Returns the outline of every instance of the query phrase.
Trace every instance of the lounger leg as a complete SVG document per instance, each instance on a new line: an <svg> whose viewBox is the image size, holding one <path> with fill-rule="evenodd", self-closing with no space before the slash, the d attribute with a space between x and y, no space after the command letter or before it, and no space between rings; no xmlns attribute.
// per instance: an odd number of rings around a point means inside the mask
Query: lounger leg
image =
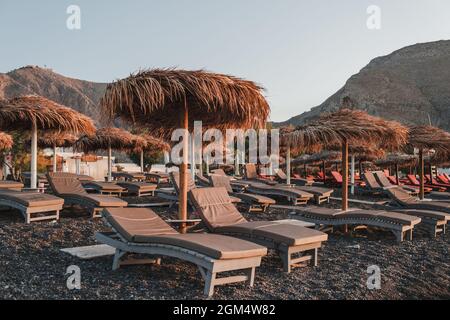
<svg viewBox="0 0 450 320"><path fill-rule="evenodd" d="M313 266L316 267L318 266L318 248L316 248L314 249L313 258Z"/></svg>
<svg viewBox="0 0 450 320"><path fill-rule="evenodd" d="M407 236L409 241L412 241L413 239L413 229L409 229L411 230L407 231Z"/></svg>
<svg viewBox="0 0 450 320"><path fill-rule="evenodd" d="M291 255L288 251L282 252L284 251L280 251L280 258L282 259L283 265L283 271L287 273L290 273L291 271Z"/></svg>
<svg viewBox="0 0 450 320"><path fill-rule="evenodd" d="M58 210L56 210L56 221L59 221L60 217L60 211Z"/></svg>
<svg viewBox="0 0 450 320"><path fill-rule="evenodd" d="M393 232L397 240L397 242L401 243L402 241L403 243L404 237L404 233L401 231L395 231Z"/></svg>
<svg viewBox="0 0 450 320"><path fill-rule="evenodd" d="M117 270L120 266L120 260L126 252L123 251L119 249L116 249L115 254L113 260L113 264L112 269L113 271Z"/></svg>
<svg viewBox="0 0 450 320"><path fill-rule="evenodd" d="M213 295L214 291L214 285L216 277L216 273L212 273L209 269L206 274L205 285L204 290L204 294L209 297L210 297Z"/></svg>
<svg viewBox="0 0 450 320"><path fill-rule="evenodd" d="M253 268L248 269L247 274L248 276L249 286L252 287L254 286L254 281L256 268L255 267L251 267Z"/></svg>
<svg viewBox="0 0 450 320"><path fill-rule="evenodd" d="M26 219L25 217L26 223L26 224L30 224L31 216L31 214L27 212L26 215Z"/></svg>

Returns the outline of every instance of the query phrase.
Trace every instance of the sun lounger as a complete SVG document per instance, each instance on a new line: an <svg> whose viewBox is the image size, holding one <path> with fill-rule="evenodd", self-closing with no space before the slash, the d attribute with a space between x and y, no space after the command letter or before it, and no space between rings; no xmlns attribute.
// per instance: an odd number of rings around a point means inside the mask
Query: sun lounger
<svg viewBox="0 0 450 320"><path fill-rule="evenodd" d="M308 206L310 207L296 209L296 214L291 216L294 218L298 218L303 221L314 223L318 226L333 226L360 225L383 228L391 231L396 237L397 241L402 242L406 235L409 240L412 240L412 237L414 226L421 222L420 218L400 213L387 211L374 210L352 209L347 211L343 211L339 209L326 208L322 207Z"/></svg>
<svg viewBox="0 0 450 320"><path fill-rule="evenodd" d="M265 179L260 177L257 172L256 165L254 164L249 163L244 165L244 175L245 179L243 180L246 182L259 182L271 185L276 185L277 183L278 182L269 179Z"/></svg>
<svg viewBox="0 0 450 320"><path fill-rule="evenodd" d="M23 192L11 190L0 190L0 206L12 208L19 210L25 219L26 224L36 221L49 220L59 220L59 212L63 209L64 200L60 198L47 194L32 192Z"/></svg>
<svg viewBox="0 0 450 320"><path fill-rule="evenodd" d="M63 177L69 178L73 178L77 179L82 182L92 181L96 180L92 177L87 175L76 174L74 173L64 172L52 172L52 176L54 177L58 177L65 178Z"/></svg>
<svg viewBox="0 0 450 320"><path fill-rule="evenodd" d="M222 169L216 169L211 171L212 174L214 174L229 177L230 179L230 183L234 191L241 192L245 191L248 187L249 185L249 183L242 180L236 179L230 176L226 175L225 171Z"/></svg>
<svg viewBox="0 0 450 320"><path fill-rule="evenodd" d="M327 241L328 237L326 233L296 225L265 221L249 222L244 218L232 203L225 188L204 188L191 190L189 194L195 207L199 213L203 221L211 232L229 235L254 242L276 250L282 259L285 272L290 272L292 267L300 263L311 261L314 266L318 265L317 253L323 242ZM302 255L294 259L293 255Z"/></svg>
<svg viewBox="0 0 450 320"><path fill-rule="evenodd" d="M24 188L24 184L20 182L5 180L0 180L0 190L9 190L20 191Z"/></svg>
<svg viewBox="0 0 450 320"><path fill-rule="evenodd" d="M302 178L295 178L291 177L291 184L293 184L299 186L312 186L314 182L313 180L309 180ZM276 171L276 176L275 176L278 182L286 184L287 182L287 176L283 170L280 169Z"/></svg>
<svg viewBox="0 0 450 320"><path fill-rule="evenodd" d="M112 172L112 178L115 180L135 181L141 181L145 180L146 177L145 174L141 173L127 172Z"/></svg>
<svg viewBox="0 0 450 320"><path fill-rule="evenodd" d="M170 178L168 173L158 172L148 172L150 173L145 173L146 179L151 182L153 182L159 185L161 183L169 183L169 180Z"/></svg>
<svg viewBox="0 0 450 320"><path fill-rule="evenodd" d="M291 204L295 205L299 205L306 204L314 195L308 192L303 191L294 187L278 185L273 186L258 182L249 182L249 186L246 190L251 193L273 197L279 197L287 199Z"/></svg>
<svg viewBox="0 0 450 320"><path fill-rule="evenodd" d="M199 269L201 275L205 281L204 294L208 296L213 296L215 286L231 283L247 282L251 288L254 283L255 269L260 266L261 258L267 254L267 249L259 245L243 240L221 235L205 234L180 234L159 217L150 209L128 208L124 209L104 209L104 218L114 231L109 233L97 233L96 238L99 242L110 245L116 249L113 264L113 271L123 265L130 264L149 263L148 260L141 261L137 260L121 261L124 255L128 253L147 254L158 257L156 262L160 263L160 257L165 256L176 258L195 264ZM218 278L219 273L239 270L244 275L235 275Z"/></svg>
<svg viewBox="0 0 450 320"><path fill-rule="evenodd" d="M63 177L52 177L53 173L48 173L47 176L50 186L54 194L64 199L64 205L79 205L90 210L93 218L101 217L101 209L109 207L126 207L128 203L118 198L109 196L90 194L84 189L79 180L73 178Z"/></svg>
<svg viewBox="0 0 450 320"><path fill-rule="evenodd" d="M432 186L434 186L445 189L444 191L449 191L450 189L450 184L442 183L441 183L434 179L432 180L430 175L425 175L426 182Z"/></svg>
<svg viewBox="0 0 450 320"><path fill-rule="evenodd" d="M410 185L418 187L420 187L420 182L416 177L415 175L408 174L407 177L408 180ZM424 185L425 187L435 191L442 191L442 192L446 191L446 188L439 187L434 185L427 184L425 183Z"/></svg>
<svg viewBox="0 0 450 320"><path fill-rule="evenodd" d="M135 195L139 197L144 196L154 196L157 185L155 184L143 182L135 181L118 181L117 185L127 190L127 195Z"/></svg>
<svg viewBox="0 0 450 320"><path fill-rule="evenodd" d="M390 182L383 171L369 172L369 171L365 173L365 180L367 183L371 183L371 188L376 190L376 184L374 187L374 181L375 179L375 183L379 185L379 190L382 190L384 193L386 189L395 188L399 188L404 190L410 194L414 196L418 195L419 191L417 188L405 186L395 185L391 184Z"/></svg>
<svg viewBox="0 0 450 320"><path fill-rule="evenodd" d="M230 178L226 176L217 175L212 173L209 177L210 185L213 187L221 187L225 188L230 196L241 199L248 207L249 212L255 211L259 211L266 212L267 208L271 205L275 204L277 202L270 198L260 195L245 193L244 192L240 193L235 193L230 183Z"/></svg>
<svg viewBox="0 0 450 320"><path fill-rule="evenodd" d="M438 201L430 201L426 200L422 201L412 196L405 191L400 189L388 189L388 193L393 200L402 207L410 212L413 210L419 214L416 214L424 219L424 223L429 225L432 229L435 234L439 231L438 229L441 224L446 225L450 217L450 202Z"/></svg>
<svg viewBox="0 0 450 320"><path fill-rule="evenodd" d="M196 180L197 184L201 186L206 187L210 186L210 182L208 178L202 175L198 174L196 174Z"/></svg>
<svg viewBox="0 0 450 320"><path fill-rule="evenodd" d="M88 189L95 190L95 192L100 194L103 195L114 195L120 197L127 190L114 182L110 182L88 181L83 181L82 183L83 187L87 188Z"/></svg>
<svg viewBox="0 0 450 320"><path fill-rule="evenodd" d="M450 213L446 213L437 211L430 210L414 209L397 209L397 208L393 210L400 213L418 217L422 218L421 219L421 224L427 228L430 232L431 236L435 238L440 233L445 234L447 225L450 220Z"/></svg>

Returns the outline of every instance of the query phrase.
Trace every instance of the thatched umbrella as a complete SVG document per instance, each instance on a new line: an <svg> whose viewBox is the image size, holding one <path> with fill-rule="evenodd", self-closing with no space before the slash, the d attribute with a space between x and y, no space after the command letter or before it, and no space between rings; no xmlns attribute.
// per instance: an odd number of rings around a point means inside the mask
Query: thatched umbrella
<svg viewBox="0 0 450 320"><path fill-rule="evenodd" d="M12 148L13 144L13 140L12 136L3 132L0 132L0 150L7 150Z"/></svg>
<svg viewBox="0 0 450 320"><path fill-rule="evenodd" d="M66 147L70 147L76 142L77 138L75 135L69 133L59 132L47 132L42 135L38 137L38 147L43 148L52 148L53 152L53 172L57 172L57 163L56 156L57 158L56 148Z"/></svg>
<svg viewBox="0 0 450 320"><path fill-rule="evenodd" d="M140 161L141 171L144 172L144 154L147 153L151 153L161 151L166 152L170 151L170 145L161 139L152 136L148 134L139 134L141 135L137 135L142 138L145 142L146 143L138 143L138 145L134 148L134 152L135 152L140 154Z"/></svg>
<svg viewBox="0 0 450 320"><path fill-rule="evenodd" d="M128 151L145 147L147 143L145 139L139 136L132 134L125 130L113 127L106 127L98 130L92 135L85 135L81 137L75 142L74 147L75 150L87 153L94 151L103 150L108 151L108 173L107 178L108 182L112 181L112 165L111 161L112 155L112 150Z"/></svg>
<svg viewBox="0 0 450 320"><path fill-rule="evenodd" d="M222 130L230 128L248 128L265 125L270 111L269 105L261 92L262 88L253 82L231 76L201 71L189 71L170 69L156 69L143 71L108 85L106 92L101 101L102 110L112 118L119 118L143 125L156 136L170 136L173 130L179 128L185 129L183 159L180 170L180 186L179 211L180 220L187 221L187 192L188 130L193 127L193 120L189 125L189 118L202 122L204 128L213 127ZM182 222L180 230L184 232L186 227Z"/></svg>
<svg viewBox="0 0 450 320"><path fill-rule="evenodd" d="M415 126L410 128L408 141L408 145L415 148L419 149L419 164L420 186L420 199L424 199L424 151L429 151L433 150L440 154L450 154L450 133L438 128L430 126Z"/></svg>
<svg viewBox="0 0 450 320"><path fill-rule="evenodd" d="M407 139L408 129L397 122L389 121L369 115L365 112L357 110L342 109L334 113L322 115L319 119L310 123L310 124L297 127L295 132L288 135L287 139L290 139L292 144L301 145L308 147L320 144L325 147L334 147L339 141L342 147L342 163L343 175L342 194L343 194L342 207L344 211L348 209L348 163L349 145L356 146L369 144L386 150L393 149L397 149L405 143Z"/></svg>
<svg viewBox="0 0 450 320"><path fill-rule="evenodd" d="M61 105L55 102L39 96L25 96L5 101L0 102L0 128L4 130L31 130L31 182L30 187L34 190L37 186L37 130L54 130L62 132L70 132L76 134L86 133L89 134L95 132L95 127L92 120L88 117L70 108Z"/></svg>

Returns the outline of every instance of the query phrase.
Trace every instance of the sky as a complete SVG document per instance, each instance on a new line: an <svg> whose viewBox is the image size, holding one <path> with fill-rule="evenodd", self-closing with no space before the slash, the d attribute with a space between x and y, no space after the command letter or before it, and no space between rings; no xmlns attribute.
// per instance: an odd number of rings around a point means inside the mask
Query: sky
<svg viewBox="0 0 450 320"><path fill-rule="evenodd" d="M266 89L265 93L271 106L271 121L283 121L320 104L342 87L350 76L356 73L375 57L388 54L407 45L450 38L450 1L446 0L251 0L131 0L127 1L85 0L0 0L0 73L27 65L45 66L68 77L99 82L110 82L143 68L164 67L176 67L184 69L200 69L239 76L259 83ZM66 21L72 17L66 10L72 4L80 8L80 29L69 29ZM374 5L378 11L368 11Z"/></svg>

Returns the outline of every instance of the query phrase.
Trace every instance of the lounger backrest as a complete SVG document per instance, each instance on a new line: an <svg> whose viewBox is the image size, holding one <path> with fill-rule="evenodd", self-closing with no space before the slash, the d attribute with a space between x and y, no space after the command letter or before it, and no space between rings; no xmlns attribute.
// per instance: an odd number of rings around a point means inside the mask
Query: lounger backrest
<svg viewBox="0 0 450 320"><path fill-rule="evenodd" d="M247 222L245 218L240 213L231 201L226 189L224 188L198 188L190 191L189 194L191 201L207 227L212 231L219 227L228 226Z"/></svg>
<svg viewBox="0 0 450 320"><path fill-rule="evenodd" d="M135 241L135 236L151 236L164 235L177 234L179 233L175 230L162 219L152 210L149 208L108 208L103 210L103 215L110 225L124 238L129 241Z"/></svg>
<svg viewBox="0 0 450 320"><path fill-rule="evenodd" d="M336 181L338 183L342 183L343 181L342 176L339 172L335 171L332 171L331 173L333 177Z"/></svg>
<svg viewBox="0 0 450 320"><path fill-rule="evenodd" d="M369 171L366 171L364 175L364 179L368 186L372 189L377 189L381 188L380 184L379 184L374 175L373 172Z"/></svg>
<svg viewBox="0 0 450 320"><path fill-rule="evenodd" d="M209 179L211 186L217 188L222 187L226 189L228 193L233 193L233 190L230 182L230 178L229 177L215 174L213 174L209 176Z"/></svg>
<svg viewBox="0 0 450 320"><path fill-rule="evenodd" d="M388 188L386 187L391 187L392 185L387 178L385 174L385 172L381 171L376 171L378 172L374 172L374 174L376 178L382 187Z"/></svg>
<svg viewBox="0 0 450 320"><path fill-rule="evenodd" d="M415 185L419 185L420 183L417 179L415 175L409 174L408 173L407 177L410 182Z"/></svg>
<svg viewBox="0 0 450 320"><path fill-rule="evenodd" d="M226 176L226 174L224 170L222 169L216 169L211 171L213 174Z"/></svg>
<svg viewBox="0 0 450 320"><path fill-rule="evenodd" d="M443 175L439 175L437 178L439 179L441 183L448 184L450 183L450 181Z"/></svg>
<svg viewBox="0 0 450 320"><path fill-rule="evenodd" d="M51 172L47 174L54 178L56 177L61 178L73 178L77 179L81 181L93 181L94 179L95 178L85 175L78 175L74 173L64 172Z"/></svg>
<svg viewBox="0 0 450 320"><path fill-rule="evenodd" d="M285 181L283 180L287 180L287 176L283 170L279 169L276 172L276 174L279 179Z"/></svg>
<svg viewBox="0 0 450 320"><path fill-rule="evenodd" d="M395 198L398 202L405 204L413 203L416 202L417 199L413 197L405 190L401 188L390 188L386 191L390 193L391 197Z"/></svg>
<svg viewBox="0 0 450 320"><path fill-rule="evenodd" d="M175 189L177 194L179 194L181 185L180 184L180 176L179 172L171 172L170 175L170 179ZM195 183L192 178L192 177L188 170L187 177L188 186L187 191L189 191L192 189L196 188Z"/></svg>
<svg viewBox="0 0 450 320"><path fill-rule="evenodd" d="M255 164L246 164L245 167L245 175L246 179L253 180L258 178L257 170Z"/></svg>
<svg viewBox="0 0 450 320"><path fill-rule="evenodd" d="M47 177L49 184L55 194L59 195L70 194L87 194L87 191L83 187L78 179L73 177L62 177L52 174L54 173L48 173Z"/></svg>

